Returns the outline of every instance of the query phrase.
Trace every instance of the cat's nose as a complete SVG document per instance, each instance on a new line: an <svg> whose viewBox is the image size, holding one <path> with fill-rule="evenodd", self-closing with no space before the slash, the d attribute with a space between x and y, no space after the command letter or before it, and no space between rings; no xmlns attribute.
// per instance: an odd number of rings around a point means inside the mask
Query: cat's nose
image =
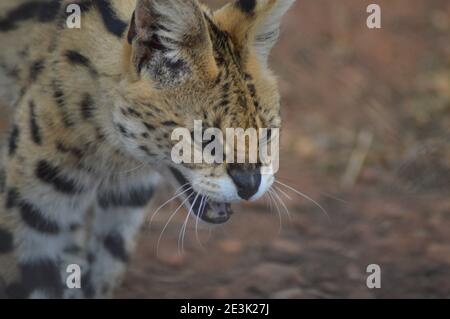
<svg viewBox="0 0 450 319"><path fill-rule="evenodd" d="M245 165L233 164L228 166L228 174L232 179L238 191L238 195L243 199L248 200L252 198L258 191L261 183L261 173L259 167L249 167Z"/></svg>

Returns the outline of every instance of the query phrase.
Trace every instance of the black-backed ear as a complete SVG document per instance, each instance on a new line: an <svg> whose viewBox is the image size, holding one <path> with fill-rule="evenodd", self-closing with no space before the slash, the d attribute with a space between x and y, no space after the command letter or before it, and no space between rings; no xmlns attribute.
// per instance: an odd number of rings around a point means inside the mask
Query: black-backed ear
<svg viewBox="0 0 450 319"><path fill-rule="evenodd" d="M282 18L293 4L296 0L234 0L234 2L227 5L221 9L214 13L214 15L221 28L227 31L233 38L237 46L244 50L254 50L262 64L266 64L270 53L273 47L276 43L279 37Z"/></svg>
<svg viewBox="0 0 450 319"><path fill-rule="evenodd" d="M192 73L193 69L206 61L213 59L212 48L205 19L202 11L196 0L138 0L129 29L128 40L133 49L132 58L137 71L141 75L148 74L158 84L163 86L176 84L181 82Z"/></svg>

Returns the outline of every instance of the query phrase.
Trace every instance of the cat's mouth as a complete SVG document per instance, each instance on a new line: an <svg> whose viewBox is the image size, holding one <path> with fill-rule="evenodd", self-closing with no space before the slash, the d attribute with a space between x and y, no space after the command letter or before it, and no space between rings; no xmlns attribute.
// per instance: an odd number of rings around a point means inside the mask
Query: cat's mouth
<svg viewBox="0 0 450 319"><path fill-rule="evenodd" d="M233 212L229 203L216 202L196 192L192 189L192 185L188 181L181 172L174 168L170 168L172 173L180 185L183 185L182 192L185 192L185 198L188 198L189 205L189 211L201 220L207 223L217 225L226 223L230 219Z"/></svg>

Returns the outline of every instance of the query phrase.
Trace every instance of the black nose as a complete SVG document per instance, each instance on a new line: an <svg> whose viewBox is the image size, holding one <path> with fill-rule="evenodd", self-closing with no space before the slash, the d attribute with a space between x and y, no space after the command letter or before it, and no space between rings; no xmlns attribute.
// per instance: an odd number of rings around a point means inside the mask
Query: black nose
<svg viewBox="0 0 450 319"><path fill-rule="evenodd" d="M244 199L248 200L254 195L258 192L259 187L261 183L261 175L259 167L251 168L247 168L241 165L230 165L228 169L228 173L232 179L237 188L239 196Z"/></svg>

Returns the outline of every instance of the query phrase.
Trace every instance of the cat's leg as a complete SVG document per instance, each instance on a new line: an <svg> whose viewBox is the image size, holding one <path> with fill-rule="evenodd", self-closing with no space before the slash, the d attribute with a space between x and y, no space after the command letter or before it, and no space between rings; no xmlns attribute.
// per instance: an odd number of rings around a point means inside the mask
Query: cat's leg
<svg viewBox="0 0 450 319"><path fill-rule="evenodd" d="M110 298L120 283L127 266L130 256L135 248L137 235L145 219L148 204L153 195L158 178L157 174L151 174L133 178L132 177L111 183L103 183L100 187L98 192L96 210L88 252L88 260L90 264L90 272L83 282L83 287L86 298Z"/></svg>
<svg viewBox="0 0 450 319"><path fill-rule="evenodd" d="M52 160L42 159L35 161L27 160L27 163L20 162L15 158L9 162L5 187L4 214L14 220L14 244L17 272L17 281L12 283L7 289L11 297L38 298L65 298L81 296L78 290L71 290L66 286L67 270L67 265L76 264L86 271L86 264L83 256L81 236L86 210L95 197L94 181L77 171L64 168Z"/></svg>

